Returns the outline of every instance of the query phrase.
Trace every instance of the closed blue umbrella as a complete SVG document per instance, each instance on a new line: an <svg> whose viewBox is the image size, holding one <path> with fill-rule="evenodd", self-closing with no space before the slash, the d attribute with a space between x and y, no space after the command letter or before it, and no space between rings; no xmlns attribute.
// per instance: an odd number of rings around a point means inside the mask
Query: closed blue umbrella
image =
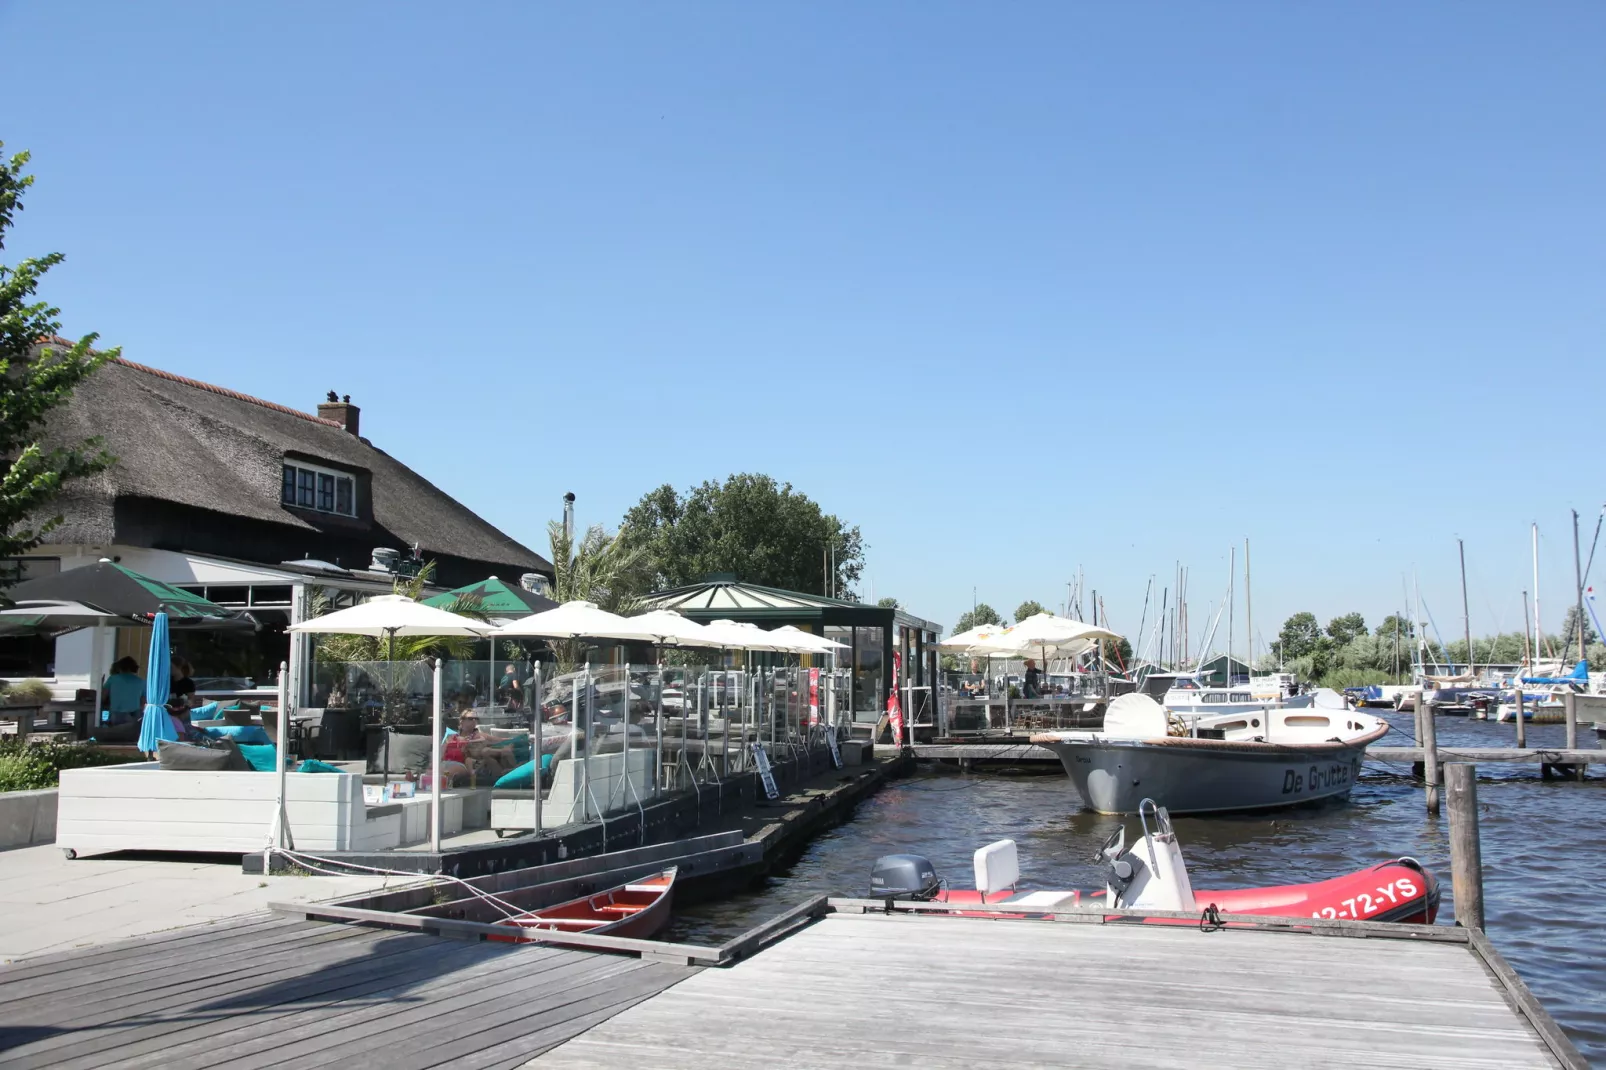
<svg viewBox="0 0 1606 1070"><path fill-rule="evenodd" d="M151 640L147 664L146 697L138 749L145 753L155 753L161 740L176 741L178 737L166 708L170 690L170 659L168 618L166 612L158 612L153 616Z"/></svg>

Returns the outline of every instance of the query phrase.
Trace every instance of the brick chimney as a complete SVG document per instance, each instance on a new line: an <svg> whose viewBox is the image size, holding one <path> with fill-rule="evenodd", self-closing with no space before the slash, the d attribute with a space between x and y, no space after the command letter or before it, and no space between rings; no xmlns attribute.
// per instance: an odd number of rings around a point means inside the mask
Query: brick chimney
<svg viewBox="0 0 1606 1070"><path fill-rule="evenodd" d="M349 433L355 436L359 434L359 422L360 408L351 402L350 395L339 396L333 391L329 391L325 402L320 403L317 408L317 415L321 418L338 423Z"/></svg>

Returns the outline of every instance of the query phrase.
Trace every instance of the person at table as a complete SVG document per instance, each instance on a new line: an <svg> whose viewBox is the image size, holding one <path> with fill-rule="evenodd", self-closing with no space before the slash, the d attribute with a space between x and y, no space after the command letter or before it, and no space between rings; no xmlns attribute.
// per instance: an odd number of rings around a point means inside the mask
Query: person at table
<svg viewBox="0 0 1606 1070"><path fill-rule="evenodd" d="M523 708L521 685L515 665L508 664L498 683L498 694L504 706L509 710L519 710Z"/></svg>
<svg viewBox="0 0 1606 1070"><path fill-rule="evenodd" d="M142 716L145 697L145 682L139 674L139 665L133 657L123 657L113 664L101 691L101 708L106 714L103 724L113 726L124 724L138 719Z"/></svg>
<svg viewBox="0 0 1606 1070"><path fill-rule="evenodd" d="M477 715L471 712L464 712L459 718L457 734L450 737L443 749L442 760L462 762L475 772L477 783L493 783L515 767L511 741L495 742L483 735L480 730Z"/></svg>
<svg viewBox="0 0 1606 1070"><path fill-rule="evenodd" d="M1023 698L1031 699L1040 697L1039 681L1040 675L1033 659L1026 659L1025 664Z"/></svg>

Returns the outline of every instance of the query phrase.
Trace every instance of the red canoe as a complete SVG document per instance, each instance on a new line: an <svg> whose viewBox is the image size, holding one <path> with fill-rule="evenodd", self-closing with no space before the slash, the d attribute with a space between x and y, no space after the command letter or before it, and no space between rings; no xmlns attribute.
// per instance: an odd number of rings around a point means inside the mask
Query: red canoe
<svg viewBox="0 0 1606 1070"><path fill-rule="evenodd" d="M654 875L588 896L532 911L495 923L530 932L538 931L613 935L646 939L659 931L669 919L676 868L672 867ZM530 942L534 937L521 935L491 936L492 940L520 943Z"/></svg>

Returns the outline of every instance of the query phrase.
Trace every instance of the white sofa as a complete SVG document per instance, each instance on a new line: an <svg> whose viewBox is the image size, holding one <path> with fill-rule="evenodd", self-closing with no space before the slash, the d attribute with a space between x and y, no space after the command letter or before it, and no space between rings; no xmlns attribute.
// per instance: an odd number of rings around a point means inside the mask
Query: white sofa
<svg viewBox="0 0 1606 1070"><path fill-rule="evenodd" d="M64 770L59 785L56 845L74 854L128 850L247 853L267 847L275 815L277 777L272 773L162 770L155 762ZM361 776L343 773L289 773L286 777L286 810L295 849L311 852L385 850L427 839L430 795L372 808L364 804ZM449 791L442 798L442 831L447 835L462 829L463 801Z"/></svg>
<svg viewBox="0 0 1606 1070"><path fill-rule="evenodd" d="M606 811L634 809L638 797L644 804L650 799L656 760L655 752L642 747L629 752L630 782L624 779L625 753L619 752L594 756L591 760L589 813L594 820L599 805ZM543 795L542 824L545 830L580 821L587 808L582 806L584 780L583 759L566 759L556 763L551 789ZM534 828L534 803L532 790L523 792L497 791L492 800L491 826L498 831Z"/></svg>

